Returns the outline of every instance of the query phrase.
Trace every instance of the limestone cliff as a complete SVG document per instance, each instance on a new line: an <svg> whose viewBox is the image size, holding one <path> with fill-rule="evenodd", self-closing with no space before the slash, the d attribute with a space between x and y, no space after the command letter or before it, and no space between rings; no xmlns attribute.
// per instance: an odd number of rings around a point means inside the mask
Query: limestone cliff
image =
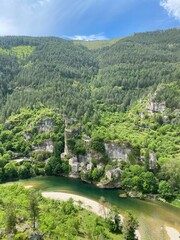
<svg viewBox="0 0 180 240"><path fill-rule="evenodd" d="M117 160L128 161L128 153L132 152L130 151L132 150L124 146L121 146L115 143L106 143L104 144L105 146L106 152L111 160Z"/></svg>

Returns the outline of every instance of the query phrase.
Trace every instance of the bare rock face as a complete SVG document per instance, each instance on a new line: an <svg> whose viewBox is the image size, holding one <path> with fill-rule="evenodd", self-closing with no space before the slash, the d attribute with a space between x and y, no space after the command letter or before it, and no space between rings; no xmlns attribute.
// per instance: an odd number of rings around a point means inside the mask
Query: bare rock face
<svg viewBox="0 0 180 240"><path fill-rule="evenodd" d="M71 167L71 171L69 175L70 177L77 178L79 177L80 163L78 162L78 158L75 156L73 156L73 157L69 159L69 164Z"/></svg>
<svg viewBox="0 0 180 240"><path fill-rule="evenodd" d="M94 159L100 159L104 156L100 153L94 152L90 152L85 155L84 156L80 155L78 156L79 162L89 163L93 160L92 159L96 158Z"/></svg>
<svg viewBox="0 0 180 240"><path fill-rule="evenodd" d="M34 150L37 151L46 151L52 153L54 149L54 145L52 141L48 140L44 141L40 146L36 147L34 147Z"/></svg>
<svg viewBox="0 0 180 240"><path fill-rule="evenodd" d="M158 103L151 99L151 101L150 99L146 106L146 110L147 109L149 113L153 114L154 113L164 113L166 108L166 106L165 102L159 103Z"/></svg>
<svg viewBox="0 0 180 240"><path fill-rule="evenodd" d="M131 151L131 149L121 146L117 145L119 144L113 143L105 143L105 146L106 152L108 155L110 159L115 160L119 160L128 161L128 153L132 152Z"/></svg>
<svg viewBox="0 0 180 240"><path fill-rule="evenodd" d="M46 119L48 120L44 120L38 127L38 133L40 133L47 132L51 130L53 126L54 120L50 119Z"/></svg>
<svg viewBox="0 0 180 240"><path fill-rule="evenodd" d="M91 171L93 167L93 166L92 162L91 162L87 164L86 169L87 171Z"/></svg>
<svg viewBox="0 0 180 240"><path fill-rule="evenodd" d="M120 168L116 168L114 169L113 169L106 171L105 176L105 178L104 178L96 185L100 188L119 188L120 186L120 181L119 179L121 174L121 170Z"/></svg>
<svg viewBox="0 0 180 240"><path fill-rule="evenodd" d="M157 168L157 159L156 154L152 151L150 152L149 153L149 169L151 169L152 170Z"/></svg>
<svg viewBox="0 0 180 240"><path fill-rule="evenodd" d="M105 175L108 180L112 181L113 180L117 180L120 176L121 172L120 168L116 168L116 169L109 170L105 173L107 174Z"/></svg>

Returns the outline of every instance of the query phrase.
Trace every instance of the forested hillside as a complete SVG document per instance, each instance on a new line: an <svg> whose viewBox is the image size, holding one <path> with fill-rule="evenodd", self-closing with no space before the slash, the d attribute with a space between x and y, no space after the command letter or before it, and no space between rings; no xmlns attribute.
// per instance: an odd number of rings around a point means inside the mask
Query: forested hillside
<svg viewBox="0 0 180 240"><path fill-rule="evenodd" d="M179 186L179 174L173 175L174 169L178 170L180 158L180 49L180 29L171 29L166 31L161 31L141 33L114 41L89 43L69 41L58 38L10 37L0 37L0 119L2 124L0 130L2 170L1 180L8 179L6 172L8 167L4 166L17 155L21 157L25 157L34 159L30 176L37 174L59 174L63 172L67 174L72 170L74 162L68 165L66 161L73 156L77 156L76 163L80 163L82 158L86 159L89 152L91 153L92 166L86 170L76 170L76 174L80 171L81 178L88 181L107 181L106 172L118 168L126 170L130 177L138 171L142 172L146 171L154 176L153 187L146 188L141 178L138 190L136 187L138 184L127 186L125 179L121 179L123 188L137 190L144 193L150 192L157 193L159 183L168 180L168 187L172 186L175 192ZM106 144L114 144L112 148L122 147L128 157L123 154L127 166L122 166L122 162L112 163L110 149L111 145ZM44 163L50 156L45 156L41 153L39 157L34 152L37 145L39 150L46 149L48 144L52 146L54 159ZM42 123L47 116L45 112L51 115L52 123L43 123L51 127L41 132L37 126L39 115ZM58 165L59 157L62 152L65 144L69 148L65 163ZM64 118L66 122L66 128L69 132L66 140L63 136L64 129ZM16 178L20 177L20 170L18 165ZM132 165L136 165L143 169L132 169ZM54 149L58 149L58 154ZM98 168L100 163L102 168ZM126 176L121 174L122 178Z"/></svg>

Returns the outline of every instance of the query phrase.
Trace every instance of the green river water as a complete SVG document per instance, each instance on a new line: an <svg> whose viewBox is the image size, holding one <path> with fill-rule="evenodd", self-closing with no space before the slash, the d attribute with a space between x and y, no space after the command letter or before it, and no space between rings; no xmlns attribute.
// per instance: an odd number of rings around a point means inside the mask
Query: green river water
<svg viewBox="0 0 180 240"><path fill-rule="evenodd" d="M110 189L100 189L93 185L87 184L79 180L62 177L35 177L35 178L19 181L25 185L31 185L36 188L42 191L57 191L72 193L90 198L95 200L99 200L102 195L108 203L119 207L122 213L127 210L131 210L137 217L140 225L139 229L143 240L164 240L169 239L163 226L167 226L175 228L180 232L180 209L172 206L168 204L157 201L151 200L141 200L129 198L119 198L120 191L116 189L108 190Z"/></svg>

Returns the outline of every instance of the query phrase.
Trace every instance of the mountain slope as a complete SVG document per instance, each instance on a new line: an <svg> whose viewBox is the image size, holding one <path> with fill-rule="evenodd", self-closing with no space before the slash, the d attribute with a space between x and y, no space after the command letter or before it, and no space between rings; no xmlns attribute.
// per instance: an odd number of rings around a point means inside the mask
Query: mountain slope
<svg viewBox="0 0 180 240"><path fill-rule="evenodd" d="M64 157L71 164L72 176L74 167L75 174L89 181L93 180L92 174L95 180L104 181L107 171L121 167L118 163L113 166L112 157L114 153L110 153L110 148L126 154L117 155L116 160L120 157L132 164L138 164L155 173L159 171L159 167L163 170L163 165L170 160L175 159L179 164L180 154L180 104L180 29L171 29L166 31L160 31L136 34L122 39L105 43L101 42L92 44L69 41L57 38L11 37L0 37L0 109L1 113L0 117L2 124L1 135L8 130L7 125L9 116L15 116L24 115L22 108L32 109L49 108L56 114L61 114L66 122L65 140L61 139L63 143L59 149L59 153L63 152L63 144L68 148L68 154ZM81 158L85 162L88 157L91 153L90 169L86 168L84 173L80 167ZM59 174L62 170L62 164L58 165L56 170L52 170L53 159L47 167L47 172ZM1 138L2 145L2 158L9 150ZM22 156L31 156L30 150L20 150ZM23 134L22 129L17 129L18 137ZM70 170L66 164L63 167L67 174ZM98 164L103 165L103 171L98 171ZM22 117L22 126L26 125L26 118ZM162 176L158 179L171 179L170 175L166 177ZM51 136L45 139L52 140ZM72 160L73 155L77 158Z"/></svg>

